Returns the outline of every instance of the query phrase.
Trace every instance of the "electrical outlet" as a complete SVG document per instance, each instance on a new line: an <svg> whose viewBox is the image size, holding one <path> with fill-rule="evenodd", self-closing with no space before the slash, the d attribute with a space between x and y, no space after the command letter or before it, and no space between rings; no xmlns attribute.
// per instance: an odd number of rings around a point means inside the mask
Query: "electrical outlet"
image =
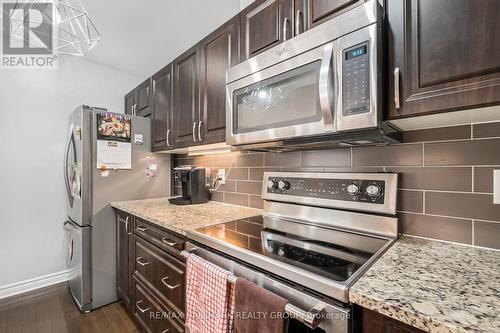
<svg viewBox="0 0 500 333"><path fill-rule="evenodd" d="M225 184L226 180L226 174L225 169L218 169L217 178L220 179L220 184Z"/></svg>
<svg viewBox="0 0 500 333"><path fill-rule="evenodd" d="M500 170L494 170L493 184L494 190L493 188L494 196L494 203L496 204L500 204Z"/></svg>

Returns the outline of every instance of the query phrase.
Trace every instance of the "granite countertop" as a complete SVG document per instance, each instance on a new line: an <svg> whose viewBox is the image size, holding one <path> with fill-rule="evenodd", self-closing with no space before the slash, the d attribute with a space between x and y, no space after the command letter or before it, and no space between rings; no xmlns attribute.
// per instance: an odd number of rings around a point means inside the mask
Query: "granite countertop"
<svg viewBox="0 0 500 333"><path fill-rule="evenodd" d="M173 205L168 202L168 198L159 198L155 199L150 199L129 201L117 202L112 202L111 206L168 229L181 234L186 235L188 231L201 227L230 221L241 218L246 218L262 214L261 210L252 208L230 205L211 201L205 204L187 205Z"/></svg>
<svg viewBox="0 0 500 333"><path fill-rule="evenodd" d="M483 249L404 236L384 254L350 290L350 301L354 303L428 332L449 333L473 332L488 333L500 332L500 251Z"/></svg>

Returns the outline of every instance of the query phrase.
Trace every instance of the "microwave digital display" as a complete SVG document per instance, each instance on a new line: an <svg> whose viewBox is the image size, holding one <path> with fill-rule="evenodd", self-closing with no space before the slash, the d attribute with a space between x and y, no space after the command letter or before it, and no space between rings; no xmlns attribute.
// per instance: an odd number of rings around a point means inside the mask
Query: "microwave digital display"
<svg viewBox="0 0 500 333"><path fill-rule="evenodd" d="M355 49L350 50L347 52L346 53L346 60L349 60L363 55L367 53L367 46L365 45L362 46Z"/></svg>

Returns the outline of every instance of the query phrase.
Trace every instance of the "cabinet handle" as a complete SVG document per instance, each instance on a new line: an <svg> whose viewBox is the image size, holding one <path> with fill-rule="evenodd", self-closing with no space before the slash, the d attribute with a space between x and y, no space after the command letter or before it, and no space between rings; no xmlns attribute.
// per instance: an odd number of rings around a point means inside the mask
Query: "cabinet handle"
<svg viewBox="0 0 500 333"><path fill-rule="evenodd" d="M150 307L145 308L147 309L143 309L139 306L143 301L141 300L139 301L137 301L136 304L137 309L142 313L144 313L149 310L150 310Z"/></svg>
<svg viewBox="0 0 500 333"><path fill-rule="evenodd" d="M125 222L125 229L127 234L130 234L129 229L129 220L130 216L127 216Z"/></svg>
<svg viewBox="0 0 500 333"><path fill-rule="evenodd" d="M178 243L168 238L162 238L162 242L170 246L174 247L178 245Z"/></svg>
<svg viewBox="0 0 500 333"><path fill-rule="evenodd" d="M136 260L137 263L142 266L146 266L146 265L150 264L150 262L144 261L140 261L144 258L140 257L138 257Z"/></svg>
<svg viewBox="0 0 500 333"><path fill-rule="evenodd" d="M287 39L287 27L289 20L289 19L285 17L284 19L283 26L283 41L285 42Z"/></svg>
<svg viewBox="0 0 500 333"><path fill-rule="evenodd" d="M138 227L137 225L137 230L142 231L140 232L144 232L148 230L148 228L144 227L139 225Z"/></svg>
<svg viewBox="0 0 500 333"><path fill-rule="evenodd" d="M192 133L193 137L193 141L195 142L197 141L196 138L196 126L197 122L194 122L193 125Z"/></svg>
<svg viewBox="0 0 500 333"><path fill-rule="evenodd" d="M399 110L400 108L400 68L398 67L397 66L394 70L394 102L396 110Z"/></svg>
<svg viewBox="0 0 500 333"><path fill-rule="evenodd" d="M204 121L199 121L198 126L198 138L200 142L203 141L201 131L202 126L203 122Z"/></svg>
<svg viewBox="0 0 500 333"><path fill-rule="evenodd" d="M288 21L291 21L287 18L289 17L285 17L285 19L283 21L283 41L286 42L286 34L288 27L287 29L288 23Z"/></svg>
<svg viewBox="0 0 500 333"><path fill-rule="evenodd" d="M173 286L167 283L166 280L170 279L169 278L168 276L163 278L162 277L161 281L168 289L173 290L179 287L180 286L182 285L180 284L176 284L178 285Z"/></svg>
<svg viewBox="0 0 500 333"><path fill-rule="evenodd" d="M169 138L171 130L169 130L171 129L167 130L166 138L166 142L167 146L170 146L170 142Z"/></svg>
<svg viewBox="0 0 500 333"><path fill-rule="evenodd" d="M155 94L156 90L156 81L154 80L152 81L153 85L153 96Z"/></svg>
<svg viewBox="0 0 500 333"><path fill-rule="evenodd" d="M298 10L297 11L295 21L295 34L296 36L300 34L300 16L302 16L302 13L300 9Z"/></svg>
<svg viewBox="0 0 500 333"><path fill-rule="evenodd" d="M170 329L167 329L161 332L162 333L166 333L170 331Z"/></svg>

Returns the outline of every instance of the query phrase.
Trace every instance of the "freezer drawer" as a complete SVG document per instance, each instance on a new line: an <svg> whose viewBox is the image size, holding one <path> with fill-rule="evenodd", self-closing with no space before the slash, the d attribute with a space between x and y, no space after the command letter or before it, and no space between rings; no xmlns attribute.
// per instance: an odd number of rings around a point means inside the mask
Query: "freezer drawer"
<svg viewBox="0 0 500 333"><path fill-rule="evenodd" d="M91 255L91 227L82 227L70 221L64 222L64 228L66 236L66 266L69 271L70 276L68 282L72 296L82 312L87 312L91 310L92 304Z"/></svg>

